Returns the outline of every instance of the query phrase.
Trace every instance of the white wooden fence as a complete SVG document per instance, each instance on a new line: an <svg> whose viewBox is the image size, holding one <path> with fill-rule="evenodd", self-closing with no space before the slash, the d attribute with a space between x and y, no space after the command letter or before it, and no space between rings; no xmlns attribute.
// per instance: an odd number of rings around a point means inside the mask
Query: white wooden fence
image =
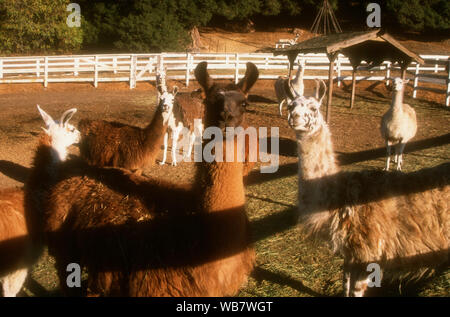
<svg viewBox="0 0 450 317"><path fill-rule="evenodd" d="M160 59L167 70L167 77L171 79L184 80L187 86L193 77L193 71L198 63L202 61L207 61L213 78L228 79L234 79L236 83L244 74L247 62L254 62L260 70L260 79L276 79L279 75L287 75L289 64L288 59L284 56L277 56L265 53L236 53L232 54L208 53L163 53L159 54L114 54L55 56L11 57L0 57L0 83L43 83L46 88L48 83L65 82L92 82L96 88L99 82L115 82L120 81L129 82L130 88L134 88L139 81L155 81L156 68ZM413 97L416 98L418 90L429 90L446 95L446 106L450 106L450 61L449 56L440 55L420 55L426 61L425 66L413 63L408 68L408 77L412 79ZM296 64L301 59L305 59L306 74L305 79L321 78L326 80L329 62L325 54L307 54L299 55ZM363 63L359 68L357 80L385 81L388 85L393 76L392 72L400 69L389 62L385 62L378 67L369 69ZM339 87L343 80L351 80L351 74L352 68L348 59L340 54L335 64L335 77ZM439 88L420 87L420 83L432 83L443 87Z"/></svg>

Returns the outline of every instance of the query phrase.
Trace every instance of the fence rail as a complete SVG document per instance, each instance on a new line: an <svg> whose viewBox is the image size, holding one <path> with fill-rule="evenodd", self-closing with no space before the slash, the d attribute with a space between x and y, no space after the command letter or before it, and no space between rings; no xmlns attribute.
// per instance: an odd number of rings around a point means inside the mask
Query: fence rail
<svg viewBox="0 0 450 317"><path fill-rule="evenodd" d="M202 61L207 61L213 78L226 79L234 79L236 83L244 74L247 62L254 62L259 69L261 79L275 79L282 75L287 75L289 66L288 59L284 56L275 56L269 53L163 53L159 54L115 54L17 57L0 57L0 83L43 83L46 88L48 83L77 82L92 82L96 88L99 82L129 82L130 88L134 88L139 81L155 81L156 67L161 62L167 70L168 79L184 80L187 86L193 77L193 71L198 63ZM408 68L408 77L412 79L413 97L416 98L418 90L431 90L427 87L421 87L419 83L432 83L444 87L431 89L446 96L445 105L450 106L450 60L448 55L420 55L425 61L424 65L412 63ZM325 54L300 54L295 62L305 59L306 79L321 78L326 80L329 61ZM355 80L385 81L388 85L393 76L392 72L400 69L389 62L383 62L380 66L369 69L367 65L363 64L357 68L363 75L357 76ZM339 87L342 81L352 79L351 73L352 69L350 62L344 55L340 55L335 63L335 78Z"/></svg>

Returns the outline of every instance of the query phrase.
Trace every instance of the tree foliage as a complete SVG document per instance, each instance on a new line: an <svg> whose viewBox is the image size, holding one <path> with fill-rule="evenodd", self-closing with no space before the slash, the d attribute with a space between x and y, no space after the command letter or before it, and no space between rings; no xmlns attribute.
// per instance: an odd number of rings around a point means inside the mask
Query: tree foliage
<svg viewBox="0 0 450 317"><path fill-rule="evenodd" d="M4 54L20 53L21 54L56 52L66 52L80 49L82 42L82 31L80 28L70 27L66 24L66 20L70 12L66 11L67 5L71 2L68 0L0 0L0 52Z"/></svg>
<svg viewBox="0 0 450 317"><path fill-rule="evenodd" d="M0 0L0 52L8 54L21 54L51 52L64 52L84 50L93 50L139 52L184 50L190 42L189 32L193 27L207 25L214 22L218 24L228 21L241 21L249 19L263 23L270 21L312 21L323 2L318 0L75 0ZM447 33L450 29L450 2L446 0L387 0L380 3L382 10L382 26L392 30L414 31L425 33ZM370 0L329 0L338 19L349 25L365 27L366 7ZM71 28L66 25L66 18L71 13L66 11L67 4L72 1L81 4L82 28Z"/></svg>

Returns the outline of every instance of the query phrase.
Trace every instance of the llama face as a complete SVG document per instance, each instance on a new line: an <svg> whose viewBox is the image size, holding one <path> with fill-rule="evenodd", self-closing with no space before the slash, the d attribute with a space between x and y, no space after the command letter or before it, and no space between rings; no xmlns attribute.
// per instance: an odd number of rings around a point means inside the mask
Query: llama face
<svg viewBox="0 0 450 317"><path fill-rule="evenodd" d="M302 132L313 133L319 128L323 121L323 118L319 110L320 106L320 102L313 97L306 97L302 96L298 97L289 104L288 109L288 123L290 127L297 131Z"/></svg>
<svg viewBox="0 0 450 317"><path fill-rule="evenodd" d="M245 76L241 79L237 85L233 84L225 85L215 84L213 79L208 74L206 62L202 62L197 65L194 73L197 80L202 87L206 97L204 102L206 108L204 121L205 127L216 126L223 130L227 127L234 127L241 126L243 122L247 104L247 94L259 77L259 72L256 66L252 63L248 62Z"/></svg>
<svg viewBox="0 0 450 317"><path fill-rule="evenodd" d="M399 91L403 89L403 86L407 84L410 81L408 80L402 80L402 79L398 77L393 80L393 87L395 91Z"/></svg>
<svg viewBox="0 0 450 317"><path fill-rule="evenodd" d="M241 92L234 90L218 89L211 98L212 105L215 109L213 121L218 122L218 127L223 130L227 127L236 127L241 126L244 118L244 114L246 110L247 103L247 99L245 95Z"/></svg>
<svg viewBox="0 0 450 317"><path fill-rule="evenodd" d="M52 141L52 146L58 154L61 160L65 159L68 147L79 142L81 138L80 132L73 125L68 123L70 119L77 110L75 107L65 112L61 117L60 121L56 121L49 115L37 105L38 109L46 125L46 128L43 128L46 134L50 136Z"/></svg>

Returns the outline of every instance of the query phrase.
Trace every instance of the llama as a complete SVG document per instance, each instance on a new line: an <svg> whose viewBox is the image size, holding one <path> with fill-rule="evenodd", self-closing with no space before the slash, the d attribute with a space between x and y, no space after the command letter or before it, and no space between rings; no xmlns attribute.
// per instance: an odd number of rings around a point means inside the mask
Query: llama
<svg viewBox="0 0 450 317"><path fill-rule="evenodd" d="M61 116L60 124L56 122L38 106L39 111L46 124L45 135L42 137L53 150L47 158L48 162L47 169L43 170L33 170L29 180L24 189L14 188L0 190L0 283L2 284L3 296L16 296L21 289L28 273L28 269L37 259L36 254L40 248L40 237L35 235L41 231L40 226L41 211L38 206L44 190L42 175L47 174L46 181L55 181L57 164L67 158L67 147L79 141L79 132L68 122L77 109L68 110ZM35 192L36 186L39 186L40 190ZM24 211L27 206L27 212Z"/></svg>
<svg viewBox="0 0 450 317"><path fill-rule="evenodd" d="M80 120L78 127L82 135L80 147L80 155L91 165L101 167L111 166L129 169L139 174L146 165L154 163L162 145L167 128L168 120L173 107L174 98L174 94L160 89L159 104L152 120L144 129L116 122L110 122L102 120L92 120L86 119Z"/></svg>
<svg viewBox="0 0 450 317"><path fill-rule="evenodd" d="M168 127L164 137L163 159L159 164L164 165L167 157L168 139L170 133L172 138L172 165L175 166L177 165L176 153L178 144L179 137L185 128L188 130L187 134L183 136L189 138L188 151L184 153L184 157L190 157L191 155L195 140L196 135L201 137L203 129L202 121L204 109L200 91L194 91L191 93L177 93L178 89L175 85L173 94L175 98L172 110L168 122ZM165 83L157 83L157 84L160 89L167 90L165 87Z"/></svg>
<svg viewBox="0 0 450 317"><path fill-rule="evenodd" d="M397 170L401 170L403 161L402 157L404 148L408 141L415 136L417 129L416 114L413 108L407 104L403 104L404 86L410 80L403 80L400 78L395 78L393 84L394 92L390 108L383 116L381 122L381 134L386 143L387 153L387 157L385 171L389 170L391 150L392 144L395 148L395 156L394 160L397 164Z"/></svg>
<svg viewBox="0 0 450 317"><path fill-rule="evenodd" d="M30 258L32 245L31 240L28 234L24 208L24 194L22 189L16 188L0 189L0 283L2 286L3 296L8 297L15 297L20 290L25 281L30 263Z"/></svg>
<svg viewBox="0 0 450 317"><path fill-rule="evenodd" d="M236 138L225 138L222 143L224 157L217 156L213 162L197 162L196 182L190 186L183 186L136 175L120 169L110 169L87 166L75 159L64 164L59 173L66 173L53 188L47 206L45 222L50 254L54 255L61 286L67 294L81 291L66 287L67 263L78 263L88 271L87 295L116 296L223 296L235 294L247 279L255 264L255 255L250 239L249 223L245 211L245 194L243 180L243 162L223 162L227 149L235 144ZM195 68L195 75L205 93L205 126L222 128L239 126L243 121L247 94L258 78L258 70L254 64L248 62L245 77L237 84L221 85L214 83L207 71L207 62L202 62Z"/></svg>
<svg viewBox="0 0 450 317"><path fill-rule="evenodd" d="M419 277L426 272L448 261L448 253L450 242L450 217L448 212L450 207L450 163L408 174L378 171L340 172L336 163L329 129L319 110L322 101L312 97L298 97L289 104L288 109L290 113L288 123L295 132L297 138L299 158L299 221L307 236L325 239L331 243L333 251L344 257L344 273L345 295L350 296L363 296L370 285L366 268L369 263L377 263L382 267L384 281L387 273L399 268L408 271L411 279ZM295 98L288 89L290 99Z"/></svg>
<svg viewBox="0 0 450 317"><path fill-rule="evenodd" d="M282 107L285 102L288 103L289 101L287 93L285 91L285 82L287 82L290 80L287 78L283 78L281 75L276 81L274 85L275 91L279 106L279 112L282 117ZM299 96L304 96L304 69L305 71L304 64L304 60L302 60L297 69L296 77L290 82L293 90L294 90L294 95Z"/></svg>

